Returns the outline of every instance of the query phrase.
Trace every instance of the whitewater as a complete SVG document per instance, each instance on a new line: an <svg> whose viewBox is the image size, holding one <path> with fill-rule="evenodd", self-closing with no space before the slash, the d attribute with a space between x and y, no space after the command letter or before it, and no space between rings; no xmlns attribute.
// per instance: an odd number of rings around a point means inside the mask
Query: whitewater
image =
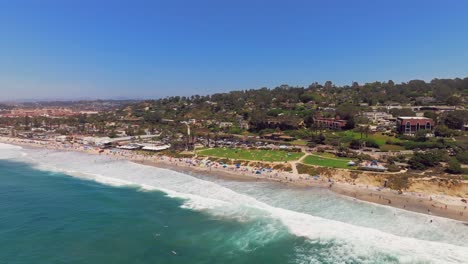
<svg viewBox="0 0 468 264"><path fill-rule="evenodd" d="M457 221L409 212L397 209L356 201L319 189L293 189L266 182L238 182L185 174L169 170L146 166L123 160L115 160L110 157L40 149L28 149L0 143L0 158L28 163L40 170L60 172L75 177L117 187L132 186L141 191L161 191L175 199L181 199L183 208L209 214L221 221L225 219L242 222L260 219L266 224L237 240L240 248L254 240L258 243L266 243L277 236L284 226L292 235L305 238L308 242L332 246L323 254L329 254L329 262L340 263L356 262L363 263L383 263L389 255L400 263L468 263L468 227ZM298 247L297 252L297 263L313 263L312 253Z"/></svg>

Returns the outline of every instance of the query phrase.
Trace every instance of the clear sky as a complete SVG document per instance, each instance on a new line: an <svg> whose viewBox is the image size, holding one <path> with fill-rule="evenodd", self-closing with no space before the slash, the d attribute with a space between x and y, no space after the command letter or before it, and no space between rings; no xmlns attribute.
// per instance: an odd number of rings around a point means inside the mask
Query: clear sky
<svg viewBox="0 0 468 264"><path fill-rule="evenodd" d="M285 84L306 86L314 81L323 82L330 80L338 84L350 84L354 81L362 82L393 80L397 82L418 79L468 77L468 1L433 0L343 0L303 1L211 0L163 1L49 0L0 0L0 100L39 98L153 98L175 95L207 94L215 92L275 86Z"/></svg>

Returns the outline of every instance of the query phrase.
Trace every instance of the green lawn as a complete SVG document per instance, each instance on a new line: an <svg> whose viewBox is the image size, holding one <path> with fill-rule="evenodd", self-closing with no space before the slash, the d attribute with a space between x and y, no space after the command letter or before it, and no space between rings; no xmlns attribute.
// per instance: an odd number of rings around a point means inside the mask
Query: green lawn
<svg viewBox="0 0 468 264"><path fill-rule="evenodd" d="M383 151L397 151L404 150L406 149L402 146L396 145L383 144L385 145L380 146L380 150Z"/></svg>
<svg viewBox="0 0 468 264"><path fill-rule="evenodd" d="M401 140L397 138L385 135L383 135L379 132L378 132L374 134L368 134L368 136L367 138L372 139L380 146L382 146L386 144L387 140L390 140L394 142L401 142ZM360 139L361 137L361 133L353 131L343 131L345 132L341 132L340 134L345 137L351 137L354 139ZM364 133L363 134L363 139L365 139L366 137Z"/></svg>
<svg viewBox="0 0 468 264"><path fill-rule="evenodd" d="M305 146L307 145L307 141L303 140L294 140L296 141L292 141L291 144L301 146Z"/></svg>
<svg viewBox="0 0 468 264"><path fill-rule="evenodd" d="M277 150L252 150L242 149L220 148L214 148L212 149L205 149L197 151L198 155L203 156L215 157L233 159L243 160L262 161L272 162L287 161L291 161L300 159L305 153L299 152L300 153Z"/></svg>
<svg viewBox="0 0 468 264"><path fill-rule="evenodd" d="M348 166L347 162L351 161L351 159L345 158L341 158L337 157L333 158L329 157L312 155L308 155L303 161L304 164L311 165L315 165L327 167L338 168L346 168L353 169L356 167L352 166Z"/></svg>

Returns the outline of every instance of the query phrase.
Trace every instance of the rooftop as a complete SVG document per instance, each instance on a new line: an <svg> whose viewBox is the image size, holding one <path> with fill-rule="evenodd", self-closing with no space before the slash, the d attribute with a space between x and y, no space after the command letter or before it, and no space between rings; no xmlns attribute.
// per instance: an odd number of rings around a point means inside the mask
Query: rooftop
<svg viewBox="0 0 468 264"><path fill-rule="evenodd" d="M414 119L424 120L431 119L426 117L421 117L413 116L415 117L409 116L411 117L398 117L399 119L408 120L416 120Z"/></svg>

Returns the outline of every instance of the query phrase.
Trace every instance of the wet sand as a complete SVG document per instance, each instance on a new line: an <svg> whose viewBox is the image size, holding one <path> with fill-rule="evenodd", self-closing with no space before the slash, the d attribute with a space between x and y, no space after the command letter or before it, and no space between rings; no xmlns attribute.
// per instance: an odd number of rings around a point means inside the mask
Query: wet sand
<svg viewBox="0 0 468 264"><path fill-rule="evenodd" d="M333 183L330 189L330 183L315 180L283 181L273 178L268 178L259 175L245 174L244 175L234 171L228 171L217 169L212 169L211 171L207 168L177 166L170 164L160 162L146 161L134 161L140 164L167 169L195 176L209 176L228 180L247 181L272 181L282 185L294 188L307 188L314 187L325 188L337 194L345 196L348 198L397 208L414 212L448 218L464 222L468 227L468 209L462 205L456 205L445 203L434 198L428 197L424 195L407 193L400 194L396 191L387 189L383 189L379 191L374 187L359 186L341 183Z"/></svg>

